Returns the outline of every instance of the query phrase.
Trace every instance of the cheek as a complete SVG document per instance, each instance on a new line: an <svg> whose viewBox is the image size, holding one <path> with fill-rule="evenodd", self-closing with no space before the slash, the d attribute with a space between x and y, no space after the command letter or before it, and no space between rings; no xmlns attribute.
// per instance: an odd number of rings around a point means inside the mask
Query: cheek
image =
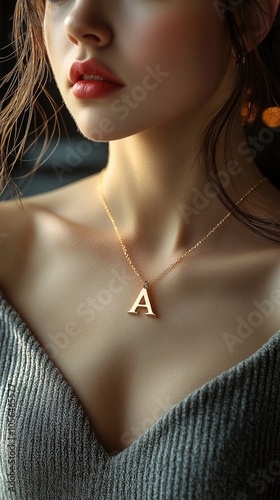
<svg viewBox="0 0 280 500"><path fill-rule="evenodd" d="M203 9L178 8L154 18L149 18L139 28L139 32L132 34L134 41L127 50L128 59L132 61L136 58L142 73L147 64L161 64L164 70L180 74L187 74L199 77L204 74L208 75L224 67L229 57L226 48L228 39L224 28L213 7L209 6L207 10L204 4Z"/></svg>
<svg viewBox="0 0 280 500"><path fill-rule="evenodd" d="M54 73L58 70L61 65L61 59L63 55L63 50L62 52L64 42L61 35L62 31L61 29L61 25L58 25L58 22L54 22L46 13L43 26L43 32L45 45L49 60Z"/></svg>
<svg viewBox="0 0 280 500"><path fill-rule="evenodd" d="M49 27L47 22L44 19L44 24L43 31L44 41L47 54L52 67L53 52L52 47L52 39Z"/></svg>

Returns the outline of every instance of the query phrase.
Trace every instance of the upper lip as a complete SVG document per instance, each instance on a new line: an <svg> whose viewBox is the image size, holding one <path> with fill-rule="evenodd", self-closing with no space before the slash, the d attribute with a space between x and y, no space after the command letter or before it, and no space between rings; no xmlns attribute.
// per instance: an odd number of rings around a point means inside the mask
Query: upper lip
<svg viewBox="0 0 280 500"><path fill-rule="evenodd" d="M83 75L93 75L98 76L102 78L107 81L120 85L125 85L118 77L111 73L108 69L104 67L99 63L92 59L85 61L81 62L76 60L72 65L70 69L70 73L69 77L71 82L73 85L79 81Z"/></svg>

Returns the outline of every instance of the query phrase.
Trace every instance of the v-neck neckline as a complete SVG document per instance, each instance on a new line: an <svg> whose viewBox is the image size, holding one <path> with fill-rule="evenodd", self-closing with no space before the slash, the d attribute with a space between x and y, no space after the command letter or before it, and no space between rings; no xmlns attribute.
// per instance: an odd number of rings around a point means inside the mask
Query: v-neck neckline
<svg viewBox="0 0 280 500"><path fill-rule="evenodd" d="M186 407L189 402L205 392L206 392L232 375L250 365L257 359L267 355L268 351L276 347L278 342L280 348L280 330L276 331L260 348L251 355L218 375L191 392L175 404L166 412L149 428L127 447L117 453L108 452L96 434L94 429L90 422L89 418L72 387L68 382L58 367L56 366L43 348L19 313L8 301L0 291L0 309L3 302L7 310L9 319L11 318L12 322L16 322L16 326L21 326L21 334L24 334L31 342L30 348L35 347L37 353L44 357L53 372L66 387L68 392L75 401L77 407L83 415L89 426L90 430L93 435L95 440L105 459L111 459L116 457L120 457L130 452L149 436L155 432L159 426L164 425L165 421L185 404Z"/></svg>

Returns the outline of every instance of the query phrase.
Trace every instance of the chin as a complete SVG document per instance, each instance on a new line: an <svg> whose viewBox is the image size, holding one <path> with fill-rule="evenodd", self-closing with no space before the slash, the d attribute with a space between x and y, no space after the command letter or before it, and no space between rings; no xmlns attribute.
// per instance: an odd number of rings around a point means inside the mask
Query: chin
<svg viewBox="0 0 280 500"><path fill-rule="evenodd" d="M142 128L136 125L129 127L125 127L118 123L115 124L107 118L108 121L103 121L99 128L96 123L94 124L87 124L74 120L80 133L86 138L93 141L98 142L108 142L122 139L127 137L132 136L145 130L151 127L146 127Z"/></svg>

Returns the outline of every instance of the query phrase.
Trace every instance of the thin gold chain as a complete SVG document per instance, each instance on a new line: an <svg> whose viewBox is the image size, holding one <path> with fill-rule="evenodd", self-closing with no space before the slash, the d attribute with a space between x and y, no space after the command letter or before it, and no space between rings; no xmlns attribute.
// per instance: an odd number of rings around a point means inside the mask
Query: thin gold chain
<svg viewBox="0 0 280 500"><path fill-rule="evenodd" d="M207 239L212 234L226 221L231 214L231 212L229 212L202 238L194 245L179 257L176 260L160 273L153 278L149 280L143 280L143 279L132 262L127 250L126 246L124 244L114 219L110 211L106 201L104 197L102 181L105 168L99 173L99 182L98 186L100 197L102 201L104 207L111 221L122 247L125 256L131 267L139 280L143 282L145 287L147 288L148 284L152 283L157 280L169 271L185 257L188 255ZM253 191L263 182L268 179L265 177L259 181L243 195L235 205L238 205Z"/></svg>

